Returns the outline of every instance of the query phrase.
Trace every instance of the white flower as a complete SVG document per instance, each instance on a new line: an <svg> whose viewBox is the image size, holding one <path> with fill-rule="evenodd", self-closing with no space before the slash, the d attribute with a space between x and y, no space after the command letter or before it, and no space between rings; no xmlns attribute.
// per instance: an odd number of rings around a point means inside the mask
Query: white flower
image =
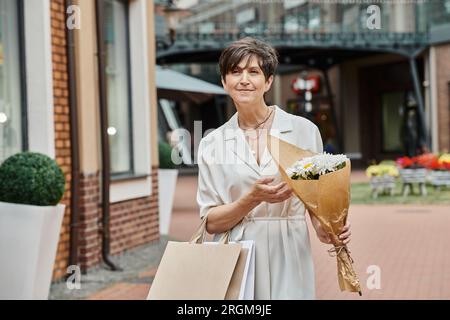
<svg viewBox="0 0 450 320"><path fill-rule="evenodd" d="M348 159L345 155L341 154L335 155L325 153L323 154L319 154L311 157L307 157L297 161L294 165L286 170L287 175L293 179L303 179L307 180L314 179L318 179L319 176L338 170L344 167L345 163Z"/></svg>

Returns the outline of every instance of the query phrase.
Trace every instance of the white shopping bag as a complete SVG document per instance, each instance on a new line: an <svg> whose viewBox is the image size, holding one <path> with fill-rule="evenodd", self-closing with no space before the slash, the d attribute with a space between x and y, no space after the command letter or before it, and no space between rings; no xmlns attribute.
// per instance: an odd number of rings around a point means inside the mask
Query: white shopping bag
<svg viewBox="0 0 450 320"><path fill-rule="evenodd" d="M238 241L243 244L243 248L248 248L249 253L247 256L243 279L241 283L241 288L238 300L253 300L254 298L255 269L255 244L253 240L247 240L243 241Z"/></svg>
<svg viewBox="0 0 450 320"><path fill-rule="evenodd" d="M242 245L242 248L228 288L225 300L254 300L255 265L255 244L253 240L242 240L244 241L229 242L230 245L236 243ZM204 244L218 244L218 242L207 242Z"/></svg>

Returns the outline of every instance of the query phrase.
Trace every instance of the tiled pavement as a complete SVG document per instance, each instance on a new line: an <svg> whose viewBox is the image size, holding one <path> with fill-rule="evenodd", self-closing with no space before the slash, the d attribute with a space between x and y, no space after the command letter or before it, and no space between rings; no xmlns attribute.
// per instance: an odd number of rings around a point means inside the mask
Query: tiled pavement
<svg viewBox="0 0 450 320"><path fill-rule="evenodd" d="M149 291L150 284L146 283L134 283L120 282L118 283L90 296L89 296L88 300L141 300L145 299ZM138 276L141 279L153 278L156 274L157 268L153 267L146 271L140 273Z"/></svg>
<svg viewBox="0 0 450 320"><path fill-rule="evenodd" d="M144 300L148 293L150 286L149 284L139 284L123 282L120 282L109 287L101 291L90 296L87 300Z"/></svg>
<svg viewBox="0 0 450 320"><path fill-rule="evenodd" d="M350 209L350 221L352 225L352 241L349 246L355 262L354 266L363 287L363 299L450 299L450 251L448 247L450 240L450 208L446 206L388 205L377 206L353 205ZM199 219L195 200L197 176L180 176L178 182L170 234L172 238L184 241L188 239L198 225ZM316 291L318 299L362 299L354 294L339 291L337 280L335 258L329 257L327 252L328 246L319 242L310 226L310 233L316 274ZM91 296L88 299L145 299L150 284L121 282ZM376 273L380 275L380 288L368 289L367 284L377 284L373 280ZM366 180L363 172L357 172L351 176L354 182ZM153 268L138 276L144 278L152 277L157 270Z"/></svg>

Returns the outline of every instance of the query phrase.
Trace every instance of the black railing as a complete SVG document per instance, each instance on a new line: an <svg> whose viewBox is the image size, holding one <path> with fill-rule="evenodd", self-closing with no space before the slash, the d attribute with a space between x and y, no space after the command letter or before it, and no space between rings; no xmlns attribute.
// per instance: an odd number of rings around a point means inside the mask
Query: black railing
<svg viewBox="0 0 450 320"><path fill-rule="evenodd" d="M330 48L357 49L399 51L401 53L407 54L427 45L429 41L428 33L408 32L403 33L385 32L357 32L338 33L311 32L295 33L288 33L284 32L278 33L271 32L257 33L233 32L210 33L188 32L183 32L177 33L174 39L162 38L158 38L158 55L164 55L170 53L197 50L215 50L223 48L230 42L246 36L251 36L258 37L270 42L273 46L280 47L307 48Z"/></svg>

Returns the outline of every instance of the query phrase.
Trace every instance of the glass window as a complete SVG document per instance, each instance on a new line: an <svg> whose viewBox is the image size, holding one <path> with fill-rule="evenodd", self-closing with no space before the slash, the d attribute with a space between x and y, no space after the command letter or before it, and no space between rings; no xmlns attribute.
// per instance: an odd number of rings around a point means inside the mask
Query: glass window
<svg viewBox="0 0 450 320"><path fill-rule="evenodd" d="M446 24L447 26L450 22L450 0L444 0L442 3L442 7L440 11L439 9L440 14L439 15L439 20L438 24L441 25Z"/></svg>
<svg viewBox="0 0 450 320"><path fill-rule="evenodd" d="M284 31L287 33L295 33L299 32L306 31L311 27L314 27L317 23L321 24L320 23L320 17L317 17L317 12L319 14L321 13L313 10L317 9L313 7L310 8L309 4L305 2L299 2L294 6L285 14L284 19Z"/></svg>
<svg viewBox="0 0 450 320"><path fill-rule="evenodd" d="M347 32L356 32L359 30L358 21L360 16L360 12L359 5L350 5L352 6L347 6L343 8L342 27L342 31Z"/></svg>
<svg viewBox="0 0 450 320"><path fill-rule="evenodd" d="M321 8L318 6L314 7L311 7L309 11L309 15L308 28L311 30L316 30L321 28Z"/></svg>
<svg viewBox="0 0 450 320"><path fill-rule="evenodd" d="M110 144L111 174L133 173L132 149L131 110L130 81L129 46L128 21L128 5L126 1L114 0L103 0L104 21L103 32L103 47L105 51L105 67L106 89L108 113L108 131Z"/></svg>
<svg viewBox="0 0 450 320"><path fill-rule="evenodd" d="M19 22L19 2L15 0L0 0L0 163L8 157L26 148L25 142L26 136L25 106L23 100L23 95L21 75L21 56L20 39L21 41Z"/></svg>

